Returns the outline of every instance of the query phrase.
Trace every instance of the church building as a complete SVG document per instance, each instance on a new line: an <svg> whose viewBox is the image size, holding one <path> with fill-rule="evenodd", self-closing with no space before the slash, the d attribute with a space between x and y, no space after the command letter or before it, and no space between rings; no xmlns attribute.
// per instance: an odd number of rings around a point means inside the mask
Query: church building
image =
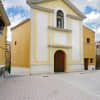
<svg viewBox="0 0 100 100"><path fill-rule="evenodd" d="M12 35L11 54L11 61L13 68L17 68L22 69L26 68L29 69L30 73L45 73L64 72L82 71L85 69L84 66L84 57L83 28L83 21L86 17L69 1L71 0L27 0L27 3L30 7L30 19L28 19L16 26L12 28ZM91 68L96 66L95 65L91 67Z"/></svg>

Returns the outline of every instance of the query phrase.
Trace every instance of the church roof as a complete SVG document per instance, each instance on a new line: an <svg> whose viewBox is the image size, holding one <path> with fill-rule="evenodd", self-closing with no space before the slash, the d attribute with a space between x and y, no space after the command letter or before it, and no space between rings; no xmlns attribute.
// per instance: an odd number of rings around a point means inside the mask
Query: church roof
<svg viewBox="0 0 100 100"><path fill-rule="evenodd" d="M70 0L64 0L65 3L77 14L81 17L84 18L86 18L86 16L77 8L72 4ZM55 1L53 0L27 0L27 3L30 4L35 4L44 2L51 1Z"/></svg>
<svg viewBox="0 0 100 100"><path fill-rule="evenodd" d="M0 1L0 11L1 17L5 24L6 25L10 25L10 22L7 15L6 14L5 10L1 1L1 0Z"/></svg>

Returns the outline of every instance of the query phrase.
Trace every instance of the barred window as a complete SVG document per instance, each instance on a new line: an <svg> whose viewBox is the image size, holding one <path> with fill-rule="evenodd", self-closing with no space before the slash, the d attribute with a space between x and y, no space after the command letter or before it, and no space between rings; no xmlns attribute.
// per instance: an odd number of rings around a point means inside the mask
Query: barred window
<svg viewBox="0 0 100 100"><path fill-rule="evenodd" d="M64 28L64 13L60 10L58 10L57 13L57 28Z"/></svg>

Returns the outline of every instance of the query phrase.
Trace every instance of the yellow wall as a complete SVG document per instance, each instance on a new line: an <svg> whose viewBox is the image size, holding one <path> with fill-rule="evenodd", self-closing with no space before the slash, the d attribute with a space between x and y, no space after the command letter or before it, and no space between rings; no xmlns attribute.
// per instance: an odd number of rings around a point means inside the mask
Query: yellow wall
<svg viewBox="0 0 100 100"><path fill-rule="evenodd" d="M23 23L19 25L13 29L12 30L12 36L11 51L11 62L12 66L14 66L21 67L19 66L24 67L29 67L30 65L29 66L30 56L29 57L30 53L29 55L30 49L30 20L28 20ZM16 40L16 44L15 46L15 42Z"/></svg>
<svg viewBox="0 0 100 100"><path fill-rule="evenodd" d="M6 44L5 46L6 42L6 37L7 27L5 25L2 35L0 35L0 65L5 65L5 48Z"/></svg>
<svg viewBox="0 0 100 100"><path fill-rule="evenodd" d="M96 54L95 41L95 33L91 30L88 28L84 26L83 27L84 41L84 58L88 58L89 60L89 65L95 65L96 63ZM87 38L90 38L90 43L87 43ZM93 58L93 63L90 63L90 59Z"/></svg>

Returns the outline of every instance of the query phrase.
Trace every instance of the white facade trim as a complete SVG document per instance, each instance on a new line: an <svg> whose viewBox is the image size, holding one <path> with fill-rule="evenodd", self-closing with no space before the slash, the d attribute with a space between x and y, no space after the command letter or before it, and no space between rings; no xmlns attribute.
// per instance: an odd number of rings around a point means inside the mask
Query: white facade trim
<svg viewBox="0 0 100 100"><path fill-rule="evenodd" d="M36 34L36 49L37 53L36 51L36 57L37 61L47 61L48 57L48 50L47 46L48 40L48 33L47 29L48 23L48 15L46 13L42 12L39 12L35 15L37 15L36 18L36 32L38 32L34 34Z"/></svg>
<svg viewBox="0 0 100 100"><path fill-rule="evenodd" d="M81 37L80 29L80 25L79 21L73 20L72 23L72 59L75 61L80 61L81 57L81 44L83 44L79 42L81 42L80 36Z"/></svg>
<svg viewBox="0 0 100 100"><path fill-rule="evenodd" d="M50 63L49 67L49 71L52 72L52 62L53 64L52 59L52 52L53 54L52 48L49 48L50 52L49 50L49 58L50 56L49 61L50 59L49 63ZM52 22L54 22L53 15L54 14L50 13L50 26L53 26L54 23ZM50 43L52 46L53 42L53 37L52 39L53 35L52 33L49 33L49 39L50 37L49 41L49 45Z"/></svg>
<svg viewBox="0 0 100 100"><path fill-rule="evenodd" d="M30 40L30 66L33 64L34 60L34 52L33 54L34 48L34 12L32 8L31 11L31 27Z"/></svg>

